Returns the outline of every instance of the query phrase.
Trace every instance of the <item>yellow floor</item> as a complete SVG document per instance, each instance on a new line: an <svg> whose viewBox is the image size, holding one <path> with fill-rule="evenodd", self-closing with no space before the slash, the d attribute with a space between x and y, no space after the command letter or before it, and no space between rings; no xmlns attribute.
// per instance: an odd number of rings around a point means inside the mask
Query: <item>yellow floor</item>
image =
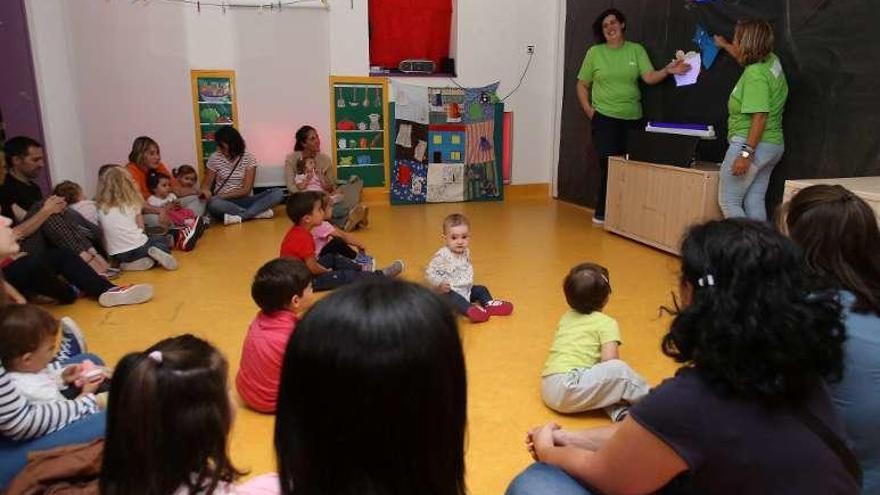
<svg viewBox="0 0 880 495"><path fill-rule="evenodd" d="M619 320L625 341L621 355L653 385L674 372L675 365L659 353L659 342L669 318L658 316L658 306L671 303L670 292L675 286L678 259L591 226L587 210L547 198L517 196L504 202L392 207L376 203L371 208L371 227L358 233L381 263L400 257L406 264L405 278L420 281L423 268L440 243L440 224L445 215L459 211L469 216L472 224L472 253L477 282L488 286L494 296L514 302L515 314L475 326L462 322L461 329L467 361L469 381L469 416L467 478L470 493L477 495L502 493L508 481L530 461L523 447L524 431L533 425L554 420L569 428L601 425L607 421L601 413L562 417L543 406L539 394L539 374L559 316L567 309L560 284L569 267L586 259L604 264L610 270L613 292L607 312ZM261 264L275 256L289 222L279 208L277 218L228 227L211 227L194 252L179 254L180 268L178 272L153 271L124 274L122 283L147 282L155 285L156 297L150 304L107 310L88 300L52 309L55 314L73 316L85 330L92 350L112 364L128 351L143 349L163 337L189 332L205 337L227 354L233 375L237 369L242 338L257 309L249 295L250 279ZM240 409L230 447L234 461L254 474L275 470L272 449L273 418Z"/></svg>

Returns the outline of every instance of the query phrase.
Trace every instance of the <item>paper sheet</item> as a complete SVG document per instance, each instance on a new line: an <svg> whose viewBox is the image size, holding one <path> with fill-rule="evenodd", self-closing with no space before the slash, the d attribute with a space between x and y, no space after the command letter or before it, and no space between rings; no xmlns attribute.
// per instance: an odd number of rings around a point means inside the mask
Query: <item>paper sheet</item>
<svg viewBox="0 0 880 495"><path fill-rule="evenodd" d="M690 66L690 70L683 74L673 76L675 77L676 85L680 87L683 86L692 85L696 83L701 70L701 57L699 53L694 53L685 59L685 62Z"/></svg>
<svg viewBox="0 0 880 495"><path fill-rule="evenodd" d="M395 117L400 120L407 120L418 123L425 124L429 124L429 115L430 107L428 97L428 88L424 87L394 82L396 108L395 109Z"/></svg>

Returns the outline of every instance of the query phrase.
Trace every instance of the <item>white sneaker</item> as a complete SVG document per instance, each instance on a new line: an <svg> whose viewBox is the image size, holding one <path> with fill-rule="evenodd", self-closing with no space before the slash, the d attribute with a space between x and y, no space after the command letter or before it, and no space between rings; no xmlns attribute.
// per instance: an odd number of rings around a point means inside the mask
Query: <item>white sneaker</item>
<svg viewBox="0 0 880 495"><path fill-rule="evenodd" d="M178 265L177 260L171 255L156 247L150 247L148 250L148 255L165 269L168 270L178 270Z"/></svg>
<svg viewBox="0 0 880 495"><path fill-rule="evenodd" d="M270 219L274 217L274 213L273 209L270 208L254 216L253 218L258 219Z"/></svg>
<svg viewBox="0 0 880 495"><path fill-rule="evenodd" d="M125 286L118 286L110 289L99 296L98 301L101 306L108 307L137 304L149 301L153 296L153 286L149 284L136 284Z"/></svg>
<svg viewBox="0 0 880 495"><path fill-rule="evenodd" d="M148 257L144 257L131 262L126 262L120 263L120 269L124 271L143 271L151 269L155 264L152 258Z"/></svg>
<svg viewBox="0 0 880 495"><path fill-rule="evenodd" d="M224 225L241 224L242 220L241 216L228 214L224 214L223 221L224 221Z"/></svg>

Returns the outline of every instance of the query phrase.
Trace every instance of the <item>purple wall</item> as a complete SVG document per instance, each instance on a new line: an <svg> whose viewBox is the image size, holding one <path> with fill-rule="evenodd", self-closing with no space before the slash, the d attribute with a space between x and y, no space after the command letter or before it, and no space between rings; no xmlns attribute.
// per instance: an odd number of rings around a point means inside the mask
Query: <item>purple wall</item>
<svg viewBox="0 0 880 495"><path fill-rule="evenodd" d="M22 135L28 136L44 142L37 88L28 30L24 0L0 0L0 44L3 48L3 59L4 73L0 80L0 109L5 127L6 138ZM49 189L48 163L40 180L45 192Z"/></svg>

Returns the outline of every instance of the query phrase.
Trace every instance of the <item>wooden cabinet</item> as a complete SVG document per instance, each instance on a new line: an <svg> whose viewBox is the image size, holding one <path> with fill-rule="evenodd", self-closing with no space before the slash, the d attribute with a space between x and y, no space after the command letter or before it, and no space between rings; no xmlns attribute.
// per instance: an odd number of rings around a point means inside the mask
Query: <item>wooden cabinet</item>
<svg viewBox="0 0 880 495"><path fill-rule="evenodd" d="M819 184L840 185L848 189L868 203L874 211L876 215L880 218L880 177L860 177L858 178L839 178L817 179L786 180L784 188L783 202L787 202L800 190L810 186Z"/></svg>
<svg viewBox="0 0 880 495"><path fill-rule="evenodd" d="M610 157L609 162L608 184L606 208L605 229L674 254L679 254L680 242L688 227L713 219L721 219L722 215L718 203L718 188L719 166L712 163L698 164L692 169L627 160L621 157Z"/></svg>

